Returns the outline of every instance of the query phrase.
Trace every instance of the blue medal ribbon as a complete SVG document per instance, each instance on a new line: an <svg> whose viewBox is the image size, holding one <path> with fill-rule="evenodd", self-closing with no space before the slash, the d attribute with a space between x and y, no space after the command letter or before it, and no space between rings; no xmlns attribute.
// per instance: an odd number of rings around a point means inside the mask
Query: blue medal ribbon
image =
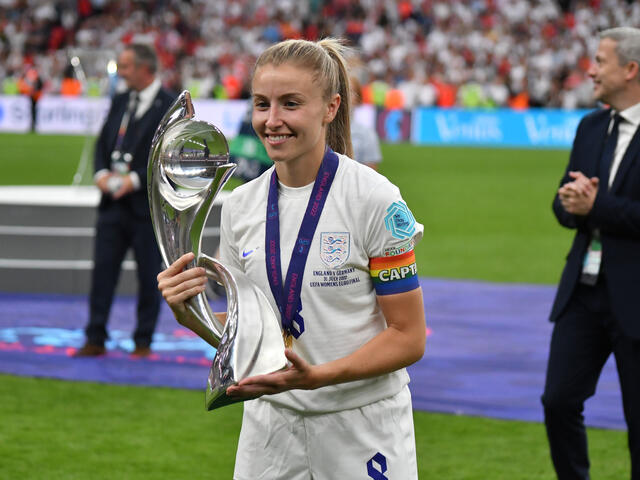
<svg viewBox="0 0 640 480"><path fill-rule="evenodd" d="M304 271L311 243L338 167L339 162L337 154L327 147L323 160L316 177L309 201L301 224L288 268L285 282L283 286L280 253L279 211L278 204L278 178L275 168L272 174L269 188L266 217L265 236L266 264L268 281L273 295L280 312L282 326L284 332L290 334L297 339L304 331L304 321L300 313L302 308L300 296Z"/></svg>

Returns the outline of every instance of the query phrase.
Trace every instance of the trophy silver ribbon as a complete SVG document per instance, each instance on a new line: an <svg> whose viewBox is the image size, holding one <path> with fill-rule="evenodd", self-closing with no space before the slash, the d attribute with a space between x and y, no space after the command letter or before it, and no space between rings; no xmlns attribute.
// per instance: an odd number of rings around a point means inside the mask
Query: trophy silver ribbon
<svg viewBox="0 0 640 480"><path fill-rule="evenodd" d="M208 377L205 399L206 408L210 410L239 401L225 395L226 388L249 376L274 372L287 366L279 320L263 292L241 270L225 265L201 252L202 233L215 198L237 166L229 161L229 149L224 135L212 124L194 119L194 108L188 91L183 91L165 115L157 128L152 144L148 164L148 193L152 220L156 237L164 263L168 266L186 253L193 252L196 258L189 267L199 266L204 268L208 279L224 286L227 298L226 320L223 325L212 311L204 291L185 302L193 318L183 324L217 349Z"/></svg>

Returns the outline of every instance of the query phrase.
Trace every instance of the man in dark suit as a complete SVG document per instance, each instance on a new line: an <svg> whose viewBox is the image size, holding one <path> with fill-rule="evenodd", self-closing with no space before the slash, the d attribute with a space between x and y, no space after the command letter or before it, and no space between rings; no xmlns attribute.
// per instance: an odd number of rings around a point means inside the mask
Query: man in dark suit
<svg viewBox="0 0 640 480"><path fill-rule="evenodd" d="M601 371L611 352L615 356L621 387L632 467L632 479L640 480L640 131L640 28L615 28L601 32L599 46L589 74L594 83L594 97L611 108L597 110L585 116L578 127L568 166L553 204L553 209L560 225L577 230L558 289L550 317L555 323L551 341L545 389L542 399L552 460L559 479L589 479L589 462L583 412L584 401L594 394Z"/></svg>
<svg viewBox="0 0 640 480"><path fill-rule="evenodd" d="M87 340L84 346L76 352L74 356L97 356L105 353L105 341L108 337L106 326L122 262L129 247L134 249L139 287L137 311L137 326L134 334L135 348L133 356L147 356L151 353L150 346L159 311L161 298L157 289L156 277L161 267L161 259L151 223L147 194L147 162L152 139L159 122L174 100L174 96L162 88L160 81L156 78L157 60L154 50L147 45L133 44L125 47L118 60L118 72L128 85L128 91L113 98L110 110L95 147L95 182L102 193L98 211L90 302L89 321L85 331Z"/></svg>

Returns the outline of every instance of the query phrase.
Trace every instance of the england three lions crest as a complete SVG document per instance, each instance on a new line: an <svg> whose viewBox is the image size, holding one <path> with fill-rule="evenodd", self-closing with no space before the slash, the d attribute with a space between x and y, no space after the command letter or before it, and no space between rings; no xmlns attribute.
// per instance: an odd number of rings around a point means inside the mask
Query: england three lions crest
<svg viewBox="0 0 640 480"><path fill-rule="evenodd" d="M350 232L322 232L320 240L320 258L325 265L330 268L337 268L345 264L349 257L350 251Z"/></svg>

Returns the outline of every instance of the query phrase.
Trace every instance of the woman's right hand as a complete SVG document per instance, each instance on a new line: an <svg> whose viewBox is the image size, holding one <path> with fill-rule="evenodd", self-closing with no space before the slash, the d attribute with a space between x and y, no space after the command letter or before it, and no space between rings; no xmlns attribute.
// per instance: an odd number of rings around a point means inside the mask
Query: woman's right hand
<svg viewBox="0 0 640 480"><path fill-rule="evenodd" d="M185 303L188 299L200 293L204 292L206 286L207 280L205 269L201 267L186 268L190 262L194 261L195 255L190 252L183 255L165 270L158 274L157 279L158 283L158 287L163 297L172 310L179 322L182 317L189 315Z"/></svg>

